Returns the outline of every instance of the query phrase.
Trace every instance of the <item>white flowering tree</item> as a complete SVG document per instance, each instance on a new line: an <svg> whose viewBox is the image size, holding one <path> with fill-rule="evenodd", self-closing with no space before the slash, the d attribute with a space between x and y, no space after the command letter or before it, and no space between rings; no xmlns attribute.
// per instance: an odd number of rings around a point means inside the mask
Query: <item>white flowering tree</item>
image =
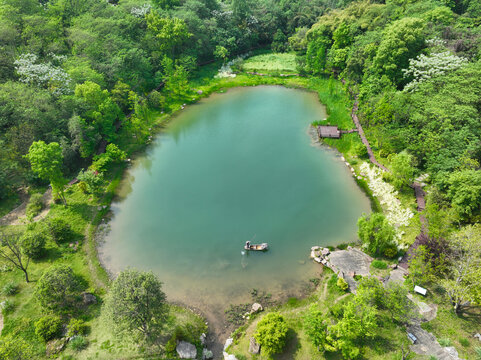
<svg viewBox="0 0 481 360"><path fill-rule="evenodd" d="M62 95L72 93L71 83L71 79L68 73L60 67L54 65L50 62L42 63L38 62L38 58L35 54L27 53L19 56L19 57L14 63L16 71L20 78L20 81L49 89L54 95ZM51 54L52 60L60 62L64 60L64 57L61 57Z"/></svg>
<svg viewBox="0 0 481 360"><path fill-rule="evenodd" d="M432 78L440 76L457 69L467 64L468 60L464 58L456 56L448 51L436 52L429 55L420 54L417 58L409 60L409 68L403 70L405 78L412 79L404 88L404 91L415 91L420 84Z"/></svg>
<svg viewBox="0 0 481 360"><path fill-rule="evenodd" d="M144 4L138 7L132 7L130 13L134 16L142 18L143 17L151 11L152 5L147 3Z"/></svg>

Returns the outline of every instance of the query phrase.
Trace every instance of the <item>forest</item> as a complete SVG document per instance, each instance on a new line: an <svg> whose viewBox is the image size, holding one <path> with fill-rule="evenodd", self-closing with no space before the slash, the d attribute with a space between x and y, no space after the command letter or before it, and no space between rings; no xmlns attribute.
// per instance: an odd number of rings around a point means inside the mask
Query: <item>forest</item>
<svg viewBox="0 0 481 360"><path fill-rule="evenodd" d="M89 337L99 339L88 358L112 358L124 351L133 357L173 358L177 340L188 340L199 346L199 335L207 331L204 320L180 307L167 304L158 279L151 274L128 270L112 282L96 258L95 228L103 221L129 159L144 149L169 115L208 94L233 86L277 84L316 90L330 111L328 121L348 131L352 106L358 105L357 113L377 160L391 171L376 175L395 189L403 205L416 211L411 183L417 178L426 183L426 209L402 226L404 240L396 240L396 224L389 224L381 206L359 220L359 235L363 250L385 265L392 263L415 242L419 245L409 259L408 288L417 283L431 289L441 316L425 328L455 347L465 359L481 359L481 345L471 338L479 328L481 293L481 8L479 0L75 0L0 0L0 219L26 201L26 222L16 226L0 223L0 306L3 316L0 340L0 359L28 359L49 356L74 359L89 346ZM374 280L362 279L359 292L333 307L317 309L304 302L306 317L293 319L318 358L429 359L405 353L406 339L382 350L376 334L394 325L400 335L412 310L405 301L407 288L383 289ZM281 314L273 313L257 328L256 339L264 346L266 359L282 350L288 331ZM338 141L325 141L338 149L357 170L370 174L361 164L369 158L365 146L352 134ZM296 60L289 63L291 80L275 71L257 77L247 58L256 54ZM102 321L104 315L120 325L117 334L136 333L124 344L113 344ZM328 289L328 300L344 294L344 285L334 274L315 281ZM63 355L48 346L63 330L68 328L69 352ZM42 194L51 187L54 202L47 218L42 218ZM129 298L141 285L147 289L138 308L129 307ZM248 357L235 346L244 342L247 326L240 327L234 346L238 360ZM156 297L156 309L140 308L149 296ZM269 344L269 325L284 334ZM356 330L351 325L357 321L365 326ZM369 195L376 191L364 186ZM154 336L162 330L163 339ZM123 304L124 313L115 304ZM144 315L154 321L142 321Z"/></svg>

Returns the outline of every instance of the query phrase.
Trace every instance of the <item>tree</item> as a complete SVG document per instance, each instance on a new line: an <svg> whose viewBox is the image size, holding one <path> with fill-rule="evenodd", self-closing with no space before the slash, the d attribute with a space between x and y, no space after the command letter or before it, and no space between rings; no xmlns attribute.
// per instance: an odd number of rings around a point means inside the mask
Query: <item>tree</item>
<svg viewBox="0 0 481 360"><path fill-rule="evenodd" d="M62 150L59 144L55 142L49 143L48 145L43 141L36 141L38 142L33 142L26 157L29 161L34 172L42 179L49 180L51 184L53 191L61 198L66 206L66 200L64 194L64 188L67 182L64 177L62 171L63 159Z"/></svg>
<svg viewBox="0 0 481 360"><path fill-rule="evenodd" d="M312 343L317 347L318 351L324 350L324 347L327 341L327 332L329 320L315 305L311 305L307 314L304 319L304 325L307 334Z"/></svg>
<svg viewBox="0 0 481 360"><path fill-rule="evenodd" d="M193 35L188 32L187 25L184 20L175 17L171 18L166 17L162 17L156 12L151 12L146 15L147 25L148 28L159 41L158 42L159 50L174 59L178 48L181 45Z"/></svg>
<svg viewBox="0 0 481 360"><path fill-rule="evenodd" d="M29 265L30 259L22 250L21 243L21 239L20 235L8 235L0 232L0 258L4 259L12 264L18 269L24 272L26 282L29 283L29 278L27 270Z"/></svg>
<svg viewBox="0 0 481 360"><path fill-rule="evenodd" d="M167 308L166 305L166 297L162 289L162 284L156 276L151 272L143 272L133 269L129 269L121 272L118 277L114 280L105 301L104 312L105 316L112 322L114 329L118 334L127 333L131 333L135 337L150 342L154 341L159 335L160 330L163 328L166 317Z"/></svg>
<svg viewBox="0 0 481 360"><path fill-rule="evenodd" d="M219 59L220 59L224 62L223 63L224 65L229 55L229 51L225 47L218 45L217 45L214 52L214 56Z"/></svg>
<svg viewBox="0 0 481 360"><path fill-rule="evenodd" d="M433 274L432 267L429 261L429 255L425 245L421 245L414 249L409 259L409 279L411 280L413 288L416 285L425 283L429 281L433 278Z"/></svg>
<svg viewBox="0 0 481 360"><path fill-rule="evenodd" d="M288 328L287 324L283 316L276 312L272 312L264 316L257 325L254 337L261 346L262 351L269 356L276 353L280 353L283 349L285 345Z"/></svg>
<svg viewBox="0 0 481 360"><path fill-rule="evenodd" d="M467 221L472 220L474 216L480 214L481 210L481 171L468 169L469 170L456 171L451 174L448 179L448 188L447 195L450 200L453 207L462 219Z"/></svg>
<svg viewBox="0 0 481 360"><path fill-rule="evenodd" d="M59 217L54 218L47 219L46 226L47 230L50 234L55 243L59 244L67 242L73 237L73 232L71 226L63 219Z"/></svg>
<svg viewBox="0 0 481 360"><path fill-rule="evenodd" d="M84 184L86 188L84 191L89 193L95 195L99 194L101 188L104 182L104 179L102 173L98 173L93 170L81 170L77 176L77 178L80 182L79 185Z"/></svg>
<svg viewBox="0 0 481 360"><path fill-rule="evenodd" d="M467 226L452 237L451 242L452 253L449 257L449 273L442 282L444 288L452 303L455 312L458 313L464 303L471 302L479 302L481 298L479 290L481 287L481 224Z"/></svg>
<svg viewBox="0 0 481 360"><path fill-rule="evenodd" d="M378 47L376 55L373 60L373 69L379 72L379 76L386 75L396 84L400 84L403 79L403 74L402 70L408 68L409 64L409 59L414 58L422 48L424 44L424 28L425 24L422 19L406 17L394 22L385 29L382 40Z"/></svg>
<svg viewBox="0 0 481 360"><path fill-rule="evenodd" d="M403 151L391 157L391 165L392 173L394 178L393 182L395 186L399 189L409 185L413 182L415 169L412 165L413 159L412 155L409 154L405 151Z"/></svg>
<svg viewBox="0 0 481 360"><path fill-rule="evenodd" d="M370 254L377 256L383 254L386 249L395 246L393 241L395 233L394 229L382 213L374 213L369 216L365 214L358 220L358 235L363 245Z"/></svg>
<svg viewBox="0 0 481 360"><path fill-rule="evenodd" d="M410 322L409 321L417 316L416 306L407 296L408 292L404 285L398 282L389 282L386 287L384 300L383 303L384 307L389 311L392 320L402 324L406 324Z"/></svg>
<svg viewBox="0 0 481 360"><path fill-rule="evenodd" d="M72 306L75 302L80 287L80 283L70 267L65 265L57 265L49 268L44 272L38 281L34 293L41 306L47 309L58 310Z"/></svg>

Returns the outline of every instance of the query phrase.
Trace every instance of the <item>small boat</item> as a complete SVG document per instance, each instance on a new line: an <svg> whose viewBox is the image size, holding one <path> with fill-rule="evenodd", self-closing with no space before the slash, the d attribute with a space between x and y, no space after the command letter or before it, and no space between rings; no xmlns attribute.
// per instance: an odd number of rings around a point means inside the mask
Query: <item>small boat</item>
<svg viewBox="0 0 481 360"><path fill-rule="evenodd" d="M246 241L246 243L244 247L245 250L260 251L264 251L268 250L268 245L267 243L257 244L251 244L250 241Z"/></svg>

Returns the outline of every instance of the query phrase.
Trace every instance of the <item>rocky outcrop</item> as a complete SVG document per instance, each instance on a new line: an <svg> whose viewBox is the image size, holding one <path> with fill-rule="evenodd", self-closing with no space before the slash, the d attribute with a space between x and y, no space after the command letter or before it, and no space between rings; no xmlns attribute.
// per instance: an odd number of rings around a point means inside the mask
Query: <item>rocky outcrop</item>
<svg viewBox="0 0 481 360"><path fill-rule="evenodd" d="M197 355L197 351L196 347L192 344L184 341L180 341L177 345L176 350L177 353L180 359L196 359Z"/></svg>
<svg viewBox="0 0 481 360"><path fill-rule="evenodd" d="M262 305L258 303L254 303L251 308L251 314L257 313L258 312L263 311L263 309Z"/></svg>
<svg viewBox="0 0 481 360"><path fill-rule="evenodd" d="M205 360L213 359L214 356L212 351L209 350L205 348L204 347L202 355L202 359Z"/></svg>
<svg viewBox="0 0 481 360"><path fill-rule="evenodd" d="M251 337L250 339L249 348L249 352L255 354L259 354L260 352L260 344L257 343L254 337Z"/></svg>
<svg viewBox="0 0 481 360"><path fill-rule="evenodd" d="M234 355L230 354L229 354L225 351L231 346L233 342L233 338L228 338L225 343L224 346L223 352L224 360L237 360L237 359Z"/></svg>
<svg viewBox="0 0 481 360"><path fill-rule="evenodd" d="M57 339L49 341L46 345L46 353L47 357L57 354L64 350L67 343L67 339L65 338L60 338L62 339Z"/></svg>
<svg viewBox="0 0 481 360"><path fill-rule="evenodd" d="M89 306L87 305L92 305L97 304L97 300L96 296L90 293L86 292L85 292L81 294L82 298L83 304Z"/></svg>

